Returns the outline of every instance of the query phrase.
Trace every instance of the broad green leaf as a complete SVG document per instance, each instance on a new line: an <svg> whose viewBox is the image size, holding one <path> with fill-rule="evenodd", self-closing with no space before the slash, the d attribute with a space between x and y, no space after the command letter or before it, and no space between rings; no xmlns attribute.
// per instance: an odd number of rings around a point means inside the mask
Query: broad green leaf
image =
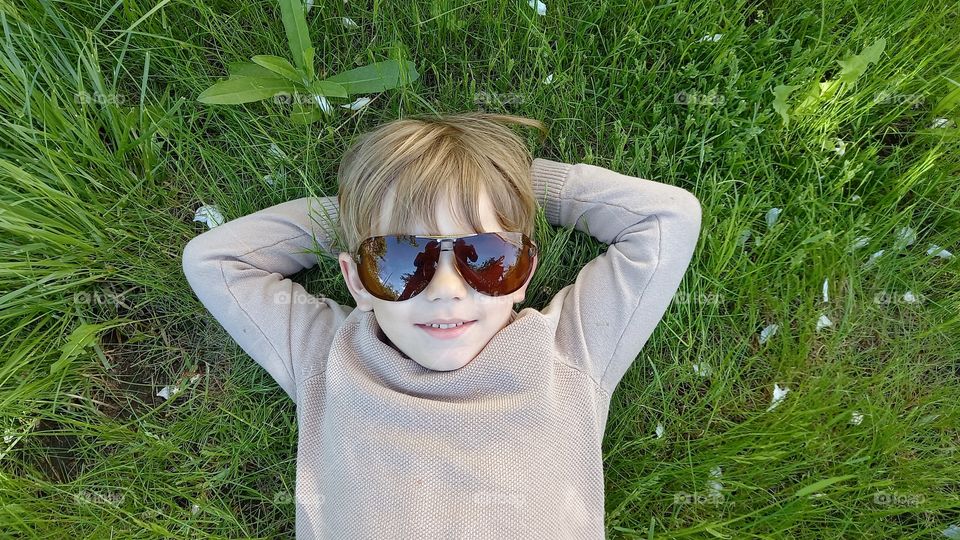
<svg viewBox="0 0 960 540"><path fill-rule="evenodd" d="M847 59L838 61L842 68L838 81L846 83L852 83L858 79L865 71L869 64L878 62L885 47L886 42L884 38L878 38L873 44L862 51L860 55L855 55Z"/></svg>
<svg viewBox="0 0 960 540"><path fill-rule="evenodd" d="M323 110L318 106L305 105L298 103L293 105L293 110L290 115L290 120L295 123L300 124L307 124L315 122L323 118Z"/></svg>
<svg viewBox="0 0 960 540"><path fill-rule="evenodd" d="M839 75L831 80L822 82L817 81L811 84L805 98L795 109L794 113L802 113L807 111L823 101L834 96L840 87L842 83L850 84L856 81L865 71L869 64L877 62L885 47L885 39L879 38L870 46L864 49L861 53L838 61L841 67L841 71Z"/></svg>
<svg viewBox="0 0 960 540"><path fill-rule="evenodd" d="M105 328L112 326L109 322L100 324L82 324L73 330L67 341L61 349L61 357L49 367L51 376L61 371L69 365L76 356L93 343L97 336L97 333Z"/></svg>
<svg viewBox="0 0 960 540"><path fill-rule="evenodd" d="M275 73L255 63L239 62L228 64L229 78L242 77L267 78L280 79L281 77Z"/></svg>
<svg viewBox="0 0 960 540"><path fill-rule="evenodd" d="M832 83L822 83L817 81L813 81L808 85L801 103L794 108L794 114L801 114L806 112L813 107L819 102L821 94L825 85L828 85Z"/></svg>
<svg viewBox="0 0 960 540"><path fill-rule="evenodd" d="M783 120L784 127L788 127L789 123L788 106L786 101L790 94L796 89L800 87L799 85L779 85L774 88L775 98L773 102L773 106L776 112L779 113Z"/></svg>
<svg viewBox="0 0 960 540"><path fill-rule="evenodd" d="M251 58L255 63L273 73L289 80L293 82L300 83L302 79L301 75L293 65L287 60L281 57L269 55L258 55Z"/></svg>
<svg viewBox="0 0 960 540"><path fill-rule="evenodd" d="M404 84L408 84L417 80L419 76L412 61L404 61L405 70L401 71L400 63L394 59L375 63L346 71L324 80L339 83L345 88L348 94L372 93L394 88Z"/></svg>
<svg viewBox="0 0 960 540"><path fill-rule="evenodd" d="M199 102L207 104L240 104L262 100L284 92L292 93L296 90L296 86L288 80L277 78L235 77L217 83L207 89L197 97Z"/></svg>
<svg viewBox="0 0 960 540"><path fill-rule="evenodd" d="M305 17L305 10L299 0L279 0L282 21L285 29L294 63L307 75L312 68L307 66L308 49L312 48ZM308 76L308 80L313 78Z"/></svg>
<svg viewBox="0 0 960 540"><path fill-rule="evenodd" d="M312 81L316 78L314 66L315 50L311 45L305 52L305 58L304 60L305 64L304 68L306 75L307 81Z"/></svg>
<svg viewBox="0 0 960 540"><path fill-rule="evenodd" d="M819 491L824 488L838 482L852 478L856 478L857 475L850 474L852 475L847 475L830 478L816 482L797 491L794 495L796 497L802 497L813 493Z"/></svg>
<svg viewBox="0 0 960 540"><path fill-rule="evenodd" d="M315 81L310 87L313 93L329 97L347 97L348 95L345 87L339 83L333 82L329 80Z"/></svg>

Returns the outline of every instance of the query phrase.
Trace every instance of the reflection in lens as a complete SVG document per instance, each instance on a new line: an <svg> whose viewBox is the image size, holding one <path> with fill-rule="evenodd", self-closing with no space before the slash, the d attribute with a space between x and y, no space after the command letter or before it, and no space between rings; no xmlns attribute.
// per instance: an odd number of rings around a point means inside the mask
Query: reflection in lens
<svg viewBox="0 0 960 540"><path fill-rule="evenodd" d="M372 238L361 247L365 258L361 273L361 278L369 292L376 297L384 300L401 301L411 298L423 290L433 276L439 256L440 244L432 240L422 244L427 239L418 239L412 235L392 235Z"/></svg>
<svg viewBox="0 0 960 540"><path fill-rule="evenodd" d="M466 281L477 291L490 296L499 296L513 293L520 288L528 276L530 265L529 257L524 256L526 248L523 242L522 233L502 233L486 233L458 240L455 246L455 252L461 265L461 273Z"/></svg>

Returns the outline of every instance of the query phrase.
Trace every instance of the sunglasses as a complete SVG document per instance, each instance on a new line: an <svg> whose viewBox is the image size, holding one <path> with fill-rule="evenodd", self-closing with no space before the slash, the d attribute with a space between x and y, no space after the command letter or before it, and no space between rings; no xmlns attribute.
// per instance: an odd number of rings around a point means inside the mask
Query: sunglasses
<svg viewBox="0 0 960 540"><path fill-rule="evenodd" d="M456 267L460 275L473 289L487 296L501 296L513 293L525 283L530 274L534 259L539 251L537 245L523 232L487 232L454 237L425 235L393 235L375 236L365 239L352 256L357 265L359 278L367 291L376 298L388 301L403 301L414 297L424 291L436 272L441 251L453 251Z"/></svg>

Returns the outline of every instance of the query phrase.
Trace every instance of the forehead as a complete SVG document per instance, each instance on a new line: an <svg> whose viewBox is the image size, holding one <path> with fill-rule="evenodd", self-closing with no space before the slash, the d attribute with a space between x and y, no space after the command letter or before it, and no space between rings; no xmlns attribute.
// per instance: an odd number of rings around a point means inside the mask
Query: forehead
<svg viewBox="0 0 960 540"><path fill-rule="evenodd" d="M444 235L455 236L471 234L474 232L469 224L457 218L446 201L442 201L436 209L435 217L439 230L429 230L425 223L415 223L410 230L398 231L386 231L383 222L386 216L390 216L396 199L391 196L387 198L380 214L381 218L374 228L376 235L381 235L398 233L416 235ZM483 189L480 194L478 210L480 214L482 227L481 232L494 232L503 230L503 226L499 222L492 202Z"/></svg>

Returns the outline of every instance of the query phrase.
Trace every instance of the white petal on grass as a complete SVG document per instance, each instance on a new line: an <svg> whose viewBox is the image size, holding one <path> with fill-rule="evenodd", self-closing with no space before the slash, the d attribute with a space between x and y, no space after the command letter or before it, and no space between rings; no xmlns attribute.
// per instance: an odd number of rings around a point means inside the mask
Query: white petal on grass
<svg viewBox="0 0 960 540"><path fill-rule="evenodd" d="M951 524L948 528L942 531L942 535L953 540L960 540L960 529L957 525Z"/></svg>
<svg viewBox="0 0 960 540"><path fill-rule="evenodd" d="M779 327L779 324L771 324L766 327L761 331L759 340L760 344L764 344L771 337L776 334Z"/></svg>
<svg viewBox="0 0 960 540"><path fill-rule="evenodd" d="M704 36L699 39L698 42L707 42L705 41L714 42L718 41L722 38L723 34L721 33L716 33L718 34L706 35Z"/></svg>
<svg viewBox="0 0 960 540"><path fill-rule="evenodd" d="M711 468L710 475L710 479L708 482L708 489L713 497L719 496L724 485L719 481L722 475L722 468L718 465Z"/></svg>
<svg viewBox="0 0 960 540"><path fill-rule="evenodd" d="M160 390L156 395L165 399L169 400L173 396L174 396L181 391L179 386L166 386Z"/></svg>
<svg viewBox="0 0 960 540"><path fill-rule="evenodd" d="M275 185L275 180L273 176L271 175L265 175L262 179L264 182L271 186Z"/></svg>
<svg viewBox="0 0 960 540"><path fill-rule="evenodd" d="M341 105L341 107L350 109L355 111L361 109L369 104L373 100L368 97L360 97L353 102L349 104L345 104Z"/></svg>
<svg viewBox="0 0 960 540"><path fill-rule="evenodd" d="M287 156L283 150L275 143L270 143L269 153L274 157L281 160L287 160Z"/></svg>
<svg viewBox="0 0 960 540"><path fill-rule="evenodd" d="M353 29L358 28L359 25L352 19L348 17L342 17L341 22L343 26L349 29Z"/></svg>
<svg viewBox="0 0 960 540"><path fill-rule="evenodd" d="M700 376L705 377L709 376L712 372L712 368L705 362L700 362L693 364L693 370L695 374Z"/></svg>
<svg viewBox="0 0 960 540"><path fill-rule="evenodd" d="M547 85L551 84L553 80L554 76L553 73L551 73L544 79L543 83Z"/></svg>
<svg viewBox="0 0 960 540"><path fill-rule="evenodd" d="M853 202L855 202L861 200L861 198L860 196L855 194L855 195L852 196L850 200Z"/></svg>
<svg viewBox="0 0 960 540"><path fill-rule="evenodd" d="M822 290L823 302L829 302L829 292L828 279L830 278L825 278L825 279L822 286Z"/></svg>
<svg viewBox="0 0 960 540"><path fill-rule="evenodd" d="M910 227L901 227L898 231L896 240L895 240L893 249L897 250L902 249L914 243L916 239L916 230Z"/></svg>
<svg viewBox="0 0 960 540"><path fill-rule="evenodd" d="M907 303L914 303L918 302L916 297L912 292L912 291L907 290L902 297L903 301Z"/></svg>
<svg viewBox="0 0 960 540"><path fill-rule="evenodd" d="M768 228L772 228L777 221L782 209L774 207L767 212L765 217Z"/></svg>
<svg viewBox="0 0 960 540"><path fill-rule="evenodd" d="M333 107L325 96L318 95L314 95L314 100L317 105L322 109L324 113L328 114L333 111Z"/></svg>
<svg viewBox="0 0 960 540"><path fill-rule="evenodd" d="M926 253L929 255L934 255L941 258L945 259L949 259L953 257L953 254L949 251L940 247L940 246L934 244L930 244L930 246Z"/></svg>
<svg viewBox="0 0 960 540"><path fill-rule="evenodd" d="M855 239L855 241L850 245L849 249L852 251L867 246L871 238L866 236L860 236Z"/></svg>
<svg viewBox="0 0 960 540"><path fill-rule="evenodd" d="M741 247L745 246L746 241L751 237L752 231L748 228L749 229L744 229L740 231L737 242Z"/></svg>
<svg viewBox="0 0 960 540"><path fill-rule="evenodd" d="M312 8L314 4L314 0L306 0L305 5L305 10L308 14Z"/></svg>
<svg viewBox="0 0 960 540"><path fill-rule="evenodd" d="M196 221L204 223L211 229L224 223L224 218L219 208L215 205L204 205L197 209L193 221Z"/></svg>
<svg viewBox="0 0 960 540"><path fill-rule="evenodd" d="M863 419L863 414L857 411L853 411L850 419L849 423L853 425L860 425Z"/></svg>
<svg viewBox="0 0 960 540"><path fill-rule="evenodd" d="M535 8L538 15L545 16L547 7L542 1L538 0L529 0L528 4L529 4L531 8Z"/></svg>
<svg viewBox="0 0 960 540"><path fill-rule="evenodd" d="M836 137L835 142L834 151L841 156L845 154L845 147L846 145L844 141Z"/></svg>
<svg viewBox="0 0 960 540"><path fill-rule="evenodd" d="M946 118L935 118L930 127L933 128L943 128L949 126L950 120Z"/></svg>
<svg viewBox="0 0 960 540"><path fill-rule="evenodd" d="M656 436L658 439L663 437L664 431L664 427L662 423L658 423L655 430Z"/></svg>
<svg viewBox="0 0 960 540"><path fill-rule="evenodd" d="M871 255L868 260L864 265L865 267L873 265L880 256L882 256L885 250L880 250L872 254Z"/></svg>
<svg viewBox="0 0 960 540"><path fill-rule="evenodd" d="M168 385L161 389L156 395L165 399L169 399L182 391L182 389L179 385L175 385L171 386ZM200 374L196 374L190 378L190 382L192 383L200 378Z"/></svg>
<svg viewBox="0 0 960 540"><path fill-rule="evenodd" d="M781 388L778 384L775 383L771 403L767 410L768 412L771 411L779 405L785 398L790 389L786 387Z"/></svg>
<svg viewBox="0 0 960 540"><path fill-rule="evenodd" d="M832 326L833 324L831 320L824 314L821 314L817 322L816 326L816 330L818 331L825 327Z"/></svg>
<svg viewBox="0 0 960 540"><path fill-rule="evenodd" d="M200 506L194 503L192 506L192 515L195 515L200 512L201 509Z"/></svg>

